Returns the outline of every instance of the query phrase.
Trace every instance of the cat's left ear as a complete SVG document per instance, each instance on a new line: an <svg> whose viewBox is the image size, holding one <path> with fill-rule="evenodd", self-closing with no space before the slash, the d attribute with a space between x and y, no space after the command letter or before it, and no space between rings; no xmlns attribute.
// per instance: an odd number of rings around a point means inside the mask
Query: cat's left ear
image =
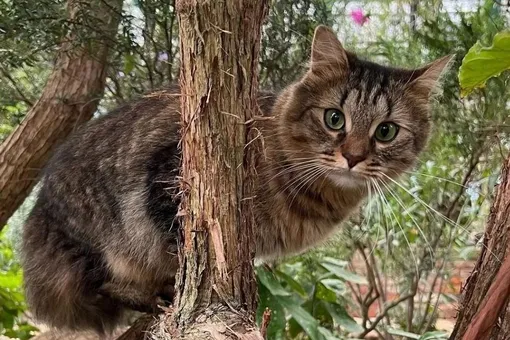
<svg viewBox="0 0 510 340"><path fill-rule="evenodd" d="M414 93L422 97L427 99L437 90L441 89L441 79L448 69L454 59L455 55L451 54L438 59L431 63L419 69L414 71L414 78L409 85L409 86Z"/></svg>

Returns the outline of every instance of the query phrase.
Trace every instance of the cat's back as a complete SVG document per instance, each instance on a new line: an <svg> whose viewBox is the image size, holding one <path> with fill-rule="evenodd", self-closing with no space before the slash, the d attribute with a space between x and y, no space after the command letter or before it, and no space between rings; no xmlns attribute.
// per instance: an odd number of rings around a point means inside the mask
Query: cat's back
<svg viewBox="0 0 510 340"><path fill-rule="evenodd" d="M147 268L149 273L168 251L173 235L167 232L176 208L168 190L179 163L178 144L180 96L176 86L148 94L80 127L56 150L43 171L35 205L24 227L22 252L27 298L32 310L38 318L56 326L69 327L91 327L104 331L103 323L113 322L121 316L121 308L108 297L97 300L97 289L113 278L119 282L135 282L142 277L151 277L139 268ZM54 306L57 300L60 307Z"/></svg>

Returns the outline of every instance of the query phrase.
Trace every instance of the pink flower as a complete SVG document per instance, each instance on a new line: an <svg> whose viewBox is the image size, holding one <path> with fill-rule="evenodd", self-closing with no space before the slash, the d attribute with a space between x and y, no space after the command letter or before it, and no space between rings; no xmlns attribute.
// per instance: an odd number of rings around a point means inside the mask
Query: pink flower
<svg viewBox="0 0 510 340"><path fill-rule="evenodd" d="M354 22L360 26L362 26L369 21L369 14L365 14L361 8L360 8L353 10L351 13L351 17Z"/></svg>

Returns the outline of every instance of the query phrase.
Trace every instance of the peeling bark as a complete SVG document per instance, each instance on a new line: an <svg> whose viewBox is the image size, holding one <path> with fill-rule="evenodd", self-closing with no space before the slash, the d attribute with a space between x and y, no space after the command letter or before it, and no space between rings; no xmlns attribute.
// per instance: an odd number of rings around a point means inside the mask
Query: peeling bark
<svg viewBox="0 0 510 340"><path fill-rule="evenodd" d="M68 4L69 22L77 22L59 48L54 68L39 99L29 111L25 119L0 146L0 231L9 218L25 199L37 181L41 169L55 147L75 128L92 117L103 94L106 75L106 65L109 48L114 39L121 16L122 0L69 0ZM94 22L95 30L89 30L84 25L85 21ZM88 20L84 20L85 15Z"/></svg>
<svg viewBox="0 0 510 340"><path fill-rule="evenodd" d="M510 307L508 303L510 291L510 162L510 155L502 166L501 181L496 190L496 195L490 213L484 237L484 245L476 265L465 285L455 327L450 340L506 340L510 338Z"/></svg>
<svg viewBox="0 0 510 340"><path fill-rule="evenodd" d="M182 0L176 3L179 22L181 47L182 135L182 202L180 207L181 227L180 271L176 281L176 297L173 314L168 321L175 335L190 339L261 339L260 332L255 328L254 317L256 306L256 282L253 269L254 245L253 193L256 151L261 145L256 142L250 143L256 134L245 123L257 114L258 64L262 23L267 13L269 1L233 0L226 1ZM161 333L151 332L154 339L162 339Z"/></svg>

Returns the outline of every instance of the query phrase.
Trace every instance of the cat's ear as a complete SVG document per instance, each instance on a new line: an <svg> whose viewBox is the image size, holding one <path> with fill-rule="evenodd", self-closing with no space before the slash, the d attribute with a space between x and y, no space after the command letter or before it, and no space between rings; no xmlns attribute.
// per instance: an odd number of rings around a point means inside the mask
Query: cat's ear
<svg viewBox="0 0 510 340"><path fill-rule="evenodd" d="M310 65L310 71L317 74L323 74L329 72L342 73L348 70L348 60L346 52L336 35L329 27L320 24L315 30L312 45Z"/></svg>
<svg viewBox="0 0 510 340"><path fill-rule="evenodd" d="M441 79L443 75L447 72L455 56L453 55L448 55L434 61L431 63L419 69L414 71L414 78L410 84L409 84L412 91L416 94L428 99L433 93L441 88Z"/></svg>

